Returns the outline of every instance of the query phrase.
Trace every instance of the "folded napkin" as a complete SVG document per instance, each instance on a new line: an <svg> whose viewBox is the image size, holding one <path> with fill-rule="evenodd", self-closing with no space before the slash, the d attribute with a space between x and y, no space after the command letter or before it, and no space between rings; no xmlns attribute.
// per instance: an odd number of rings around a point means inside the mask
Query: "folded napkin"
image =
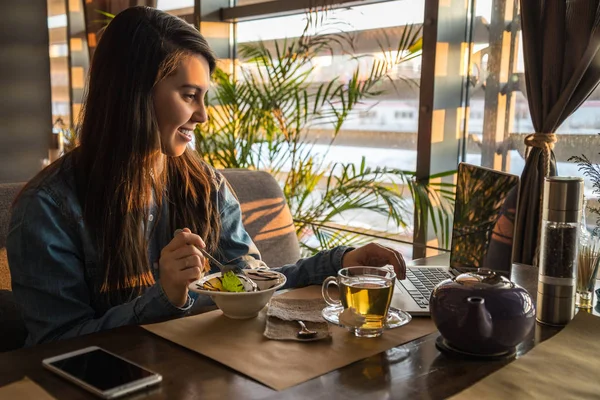
<svg viewBox="0 0 600 400"><path fill-rule="evenodd" d="M267 313L267 319L264 336L270 339L279 340L311 341L331 338L331 332L328 323L322 318L321 311L326 305L323 299L299 299L283 298L273 297L270 302ZM308 329L318 332L315 336L307 339L303 338L298 338L297 334L301 327L298 321L303 321Z"/></svg>

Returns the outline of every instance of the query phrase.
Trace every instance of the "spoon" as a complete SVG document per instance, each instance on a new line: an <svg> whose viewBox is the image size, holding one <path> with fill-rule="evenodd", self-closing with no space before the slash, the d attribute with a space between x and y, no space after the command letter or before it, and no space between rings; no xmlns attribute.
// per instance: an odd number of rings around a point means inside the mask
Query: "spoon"
<svg viewBox="0 0 600 400"><path fill-rule="evenodd" d="M222 274L224 274L227 272L232 271L236 274L240 273L243 274L246 279L250 284L252 288L252 292L260 291L257 285L252 279L249 279L244 270L237 266L228 266L224 265L207 252L204 248L197 247L200 251L206 258L220 269ZM174 233L174 237L175 236L184 230L178 228Z"/></svg>
<svg viewBox="0 0 600 400"><path fill-rule="evenodd" d="M301 328L297 333L297 336L302 339L305 339L312 338L317 335L317 332L312 330L308 329L303 321L300 320L296 321L300 324Z"/></svg>

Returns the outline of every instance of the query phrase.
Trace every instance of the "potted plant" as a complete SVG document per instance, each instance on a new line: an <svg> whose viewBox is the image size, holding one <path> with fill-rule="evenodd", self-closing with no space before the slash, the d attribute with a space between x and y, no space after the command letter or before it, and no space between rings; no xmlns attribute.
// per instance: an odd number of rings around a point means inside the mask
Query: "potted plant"
<svg viewBox="0 0 600 400"><path fill-rule="evenodd" d="M597 196L600 195L600 167L598 164L592 163L586 155L582 154L579 156L573 156L568 159L568 161L577 163L579 171L580 171L591 180L593 189L592 193ZM594 235L598 235L600 227L600 207L587 205L586 209L584 212L588 210L592 214L596 216L596 226L594 230Z"/></svg>
<svg viewBox="0 0 600 400"><path fill-rule="evenodd" d="M340 244L359 243L367 239L358 233L341 230L334 223L352 211L371 212L388 217L397 227L409 227L413 219L416 226L429 219L442 244L448 247L450 234L450 216L452 209L453 185L444 184L426 185L416 182L413 172L383 167L369 168L364 157L359 163L326 163L323 156L315 153L315 143L310 134L311 128L326 127L331 132L325 153L330 149L353 110L366 99L376 98L384 92L383 82L393 82L391 72L400 64L419 55L421 40L421 27L407 25L393 48L388 38L380 46L384 59L374 59L366 69L361 61L364 57L355 54L355 35L337 30L322 13L308 12L304 29L301 36L268 43L264 41L238 44L238 54L247 64L239 66L237 75L218 69L214 75L214 88L208 101L209 122L196 128L196 148L206 161L219 168L247 168L267 171L282 180L283 190L295 221L297 234L304 248L310 253ZM334 53L347 55L356 62L351 78L345 80L338 78L317 82L313 79L318 57ZM312 243L306 241L307 234L313 238Z"/></svg>

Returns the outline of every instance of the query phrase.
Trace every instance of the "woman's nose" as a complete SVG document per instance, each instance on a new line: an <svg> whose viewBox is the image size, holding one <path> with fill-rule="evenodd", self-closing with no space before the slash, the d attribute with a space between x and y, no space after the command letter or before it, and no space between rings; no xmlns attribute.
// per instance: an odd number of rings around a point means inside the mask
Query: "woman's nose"
<svg viewBox="0 0 600 400"><path fill-rule="evenodd" d="M206 122L208 118L206 109L204 105L201 105L192 116L192 122L198 123L202 123Z"/></svg>

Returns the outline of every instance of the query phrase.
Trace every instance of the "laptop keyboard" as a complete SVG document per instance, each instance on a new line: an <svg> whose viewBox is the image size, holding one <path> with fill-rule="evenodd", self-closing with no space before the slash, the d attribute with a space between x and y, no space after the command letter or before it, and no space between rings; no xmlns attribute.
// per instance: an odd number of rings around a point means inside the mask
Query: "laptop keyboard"
<svg viewBox="0 0 600 400"><path fill-rule="evenodd" d="M419 268L414 268L408 267L407 269L405 281L398 281L407 291L419 306L421 308L425 309L429 308L429 301L433 288L440 282L453 276L446 269L433 267Z"/></svg>

